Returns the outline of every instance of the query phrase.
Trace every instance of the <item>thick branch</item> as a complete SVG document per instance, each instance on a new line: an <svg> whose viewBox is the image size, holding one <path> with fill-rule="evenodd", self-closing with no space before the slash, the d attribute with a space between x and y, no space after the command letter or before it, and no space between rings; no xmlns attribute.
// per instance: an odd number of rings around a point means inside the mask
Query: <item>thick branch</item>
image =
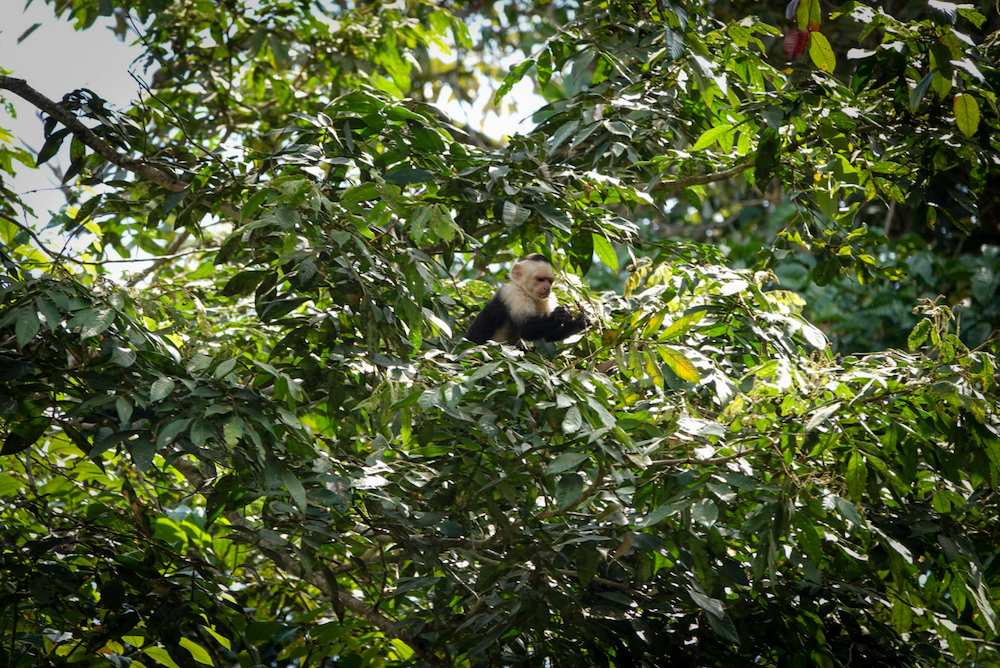
<svg viewBox="0 0 1000 668"><path fill-rule="evenodd" d="M706 185L711 183L729 179L746 170L754 166L754 161L750 160L738 164L730 169L719 172L704 174L699 174L667 181L662 181L656 185L655 190L671 190L689 187L696 185Z"/></svg>
<svg viewBox="0 0 1000 668"><path fill-rule="evenodd" d="M27 84L26 80L0 75L0 89L6 89L24 99L66 127L83 143L110 162L143 178L174 192L182 192L188 185L174 176L142 160L133 158L116 150L87 127L74 115Z"/></svg>

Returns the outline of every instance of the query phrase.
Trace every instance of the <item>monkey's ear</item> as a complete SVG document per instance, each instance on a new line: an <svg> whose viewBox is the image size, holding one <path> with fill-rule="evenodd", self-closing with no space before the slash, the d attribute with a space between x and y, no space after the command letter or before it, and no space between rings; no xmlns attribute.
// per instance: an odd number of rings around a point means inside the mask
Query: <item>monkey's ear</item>
<svg viewBox="0 0 1000 668"><path fill-rule="evenodd" d="M516 262L511 269L511 277L515 282L519 280L521 276L522 267L520 262Z"/></svg>

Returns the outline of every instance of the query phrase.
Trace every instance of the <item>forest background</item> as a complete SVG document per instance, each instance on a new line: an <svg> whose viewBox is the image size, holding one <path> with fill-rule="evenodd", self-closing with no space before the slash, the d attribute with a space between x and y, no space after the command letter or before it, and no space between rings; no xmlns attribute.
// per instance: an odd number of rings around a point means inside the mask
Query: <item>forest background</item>
<svg viewBox="0 0 1000 668"><path fill-rule="evenodd" d="M7 666L536 666L551 665L998 666L1000 426L997 363L1000 321L999 120L997 101L1000 11L994 3L665 2L367 2L200 0L49 0L53 17L137 46L135 102L119 110L86 86L50 101L10 63L0 63L0 93L38 108L46 139L34 152L0 129L0 658ZM460 335L515 258L543 251L560 269L559 298L591 314L591 330L560 345L471 346ZM65 205L53 212L35 211L11 185L16 172L51 169L63 185ZM498 115L533 114L523 134L500 138L443 110L486 101ZM515 108L514 85L531 87L543 107Z"/></svg>

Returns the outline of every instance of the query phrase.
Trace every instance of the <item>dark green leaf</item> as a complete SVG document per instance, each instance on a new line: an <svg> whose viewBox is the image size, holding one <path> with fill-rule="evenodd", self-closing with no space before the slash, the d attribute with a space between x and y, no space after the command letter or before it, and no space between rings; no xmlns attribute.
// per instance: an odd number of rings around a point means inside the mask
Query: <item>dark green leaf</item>
<svg viewBox="0 0 1000 668"><path fill-rule="evenodd" d="M16 322L15 333L17 342L19 347L24 348L33 340L40 330L40 322L34 308L25 308L20 311Z"/></svg>
<svg viewBox="0 0 1000 668"><path fill-rule="evenodd" d="M566 510L574 505L581 495L584 489L584 482L582 477L576 474L568 474L559 478L556 487L556 502L558 510Z"/></svg>
<svg viewBox="0 0 1000 668"><path fill-rule="evenodd" d="M31 446L46 433L50 424L50 418L39 416L15 424L8 434L0 451L0 455L13 455L22 452Z"/></svg>
<svg viewBox="0 0 1000 668"><path fill-rule="evenodd" d="M921 79L921 80L910 93L909 100L909 109L911 113L916 113L923 99L933 80L934 72L930 72Z"/></svg>
<svg viewBox="0 0 1000 668"><path fill-rule="evenodd" d="M534 60L530 59L511 67L509 72L494 96L493 100L493 104L498 105L504 96L512 89L515 84L519 82L534 63Z"/></svg>
<svg viewBox="0 0 1000 668"><path fill-rule="evenodd" d="M434 180L435 174L429 170L406 167L402 167L393 170L385 175L386 181L393 184L402 186L431 181Z"/></svg>
<svg viewBox="0 0 1000 668"><path fill-rule="evenodd" d="M547 475L555 475L572 469L576 469L579 465L589 459L589 455L585 453L574 452L561 455L548 464L546 471ZM574 405L571 410L577 407Z"/></svg>

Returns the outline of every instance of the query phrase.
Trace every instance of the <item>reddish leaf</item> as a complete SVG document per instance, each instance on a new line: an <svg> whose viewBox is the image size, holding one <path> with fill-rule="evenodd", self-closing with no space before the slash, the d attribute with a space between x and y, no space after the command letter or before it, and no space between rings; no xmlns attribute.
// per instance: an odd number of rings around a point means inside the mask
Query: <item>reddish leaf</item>
<svg viewBox="0 0 1000 668"><path fill-rule="evenodd" d="M786 58L790 60L804 52L808 44L810 35L808 30L800 30L792 28L785 36L783 48Z"/></svg>

